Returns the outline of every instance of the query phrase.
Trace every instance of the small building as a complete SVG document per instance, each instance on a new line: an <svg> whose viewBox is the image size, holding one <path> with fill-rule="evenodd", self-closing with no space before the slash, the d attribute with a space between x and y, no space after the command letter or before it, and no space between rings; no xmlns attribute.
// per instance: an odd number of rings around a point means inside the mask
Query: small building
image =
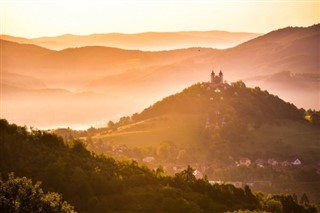
<svg viewBox="0 0 320 213"><path fill-rule="evenodd" d="M236 181L234 182L230 182L230 185L231 183L234 187L241 188L243 185L244 184L240 181Z"/></svg>
<svg viewBox="0 0 320 213"><path fill-rule="evenodd" d="M204 175L198 170L194 170L193 175L198 179L200 179L204 177Z"/></svg>
<svg viewBox="0 0 320 213"><path fill-rule="evenodd" d="M263 168L265 163L266 162L262 159L257 159L255 162L258 167Z"/></svg>
<svg viewBox="0 0 320 213"><path fill-rule="evenodd" d="M302 162L298 159L294 160L296 161L291 162L292 165L297 166L302 164Z"/></svg>
<svg viewBox="0 0 320 213"><path fill-rule="evenodd" d="M122 153L128 150L128 147L126 145L123 145L119 146L113 146L112 149L113 152Z"/></svg>
<svg viewBox="0 0 320 213"><path fill-rule="evenodd" d="M146 163L152 163L155 159L155 158L151 156L148 156L142 159L142 161Z"/></svg>
<svg viewBox="0 0 320 213"><path fill-rule="evenodd" d="M222 91L218 88L217 88L213 91L216 93L220 93Z"/></svg>
<svg viewBox="0 0 320 213"><path fill-rule="evenodd" d="M208 119L205 124L205 129L211 128L209 127L211 126L210 123Z"/></svg>
<svg viewBox="0 0 320 213"><path fill-rule="evenodd" d="M274 159L268 159L268 161L267 161L269 165L274 166L278 165L278 162Z"/></svg>
<svg viewBox="0 0 320 213"><path fill-rule="evenodd" d="M223 184L224 182L225 181L217 180L218 181L214 180L210 180L208 181L211 185L218 184Z"/></svg>
<svg viewBox="0 0 320 213"><path fill-rule="evenodd" d="M242 166L247 166L247 167L251 165L251 160L248 158L241 158L239 162L239 165Z"/></svg>
<svg viewBox="0 0 320 213"><path fill-rule="evenodd" d="M253 187L254 186L254 182L247 182L244 184L250 187Z"/></svg>

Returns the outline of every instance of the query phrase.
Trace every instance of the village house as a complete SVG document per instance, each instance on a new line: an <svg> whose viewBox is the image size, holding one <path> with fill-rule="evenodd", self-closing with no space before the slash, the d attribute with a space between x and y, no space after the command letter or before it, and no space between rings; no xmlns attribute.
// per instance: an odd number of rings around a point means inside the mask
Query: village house
<svg viewBox="0 0 320 213"><path fill-rule="evenodd" d="M193 175L198 179L200 179L204 177L204 175L198 170L194 170Z"/></svg>
<svg viewBox="0 0 320 213"><path fill-rule="evenodd" d="M205 129L211 128L210 127L210 122L207 118L205 125Z"/></svg>
<svg viewBox="0 0 320 213"><path fill-rule="evenodd" d="M152 163L155 159L155 158L151 156L148 156L142 159L142 161L146 163Z"/></svg>
<svg viewBox="0 0 320 213"><path fill-rule="evenodd" d="M216 184L222 184L225 182L220 180L217 181L213 180L209 180L208 182L213 185Z"/></svg>
<svg viewBox="0 0 320 213"><path fill-rule="evenodd" d="M258 167L263 168L265 163L266 162L262 159L257 159L255 162Z"/></svg>
<svg viewBox="0 0 320 213"><path fill-rule="evenodd" d="M247 167L251 165L251 160L248 158L241 158L239 162L239 166L247 166Z"/></svg>
<svg viewBox="0 0 320 213"><path fill-rule="evenodd" d="M291 162L292 165L297 166L302 164L302 162L298 159L294 160L296 161Z"/></svg>
<svg viewBox="0 0 320 213"><path fill-rule="evenodd" d="M241 188L243 185L241 181L237 181L235 182L231 182L229 183L238 188Z"/></svg>
<svg viewBox="0 0 320 213"><path fill-rule="evenodd" d="M245 185L252 187L254 186L254 182L246 182Z"/></svg>
<svg viewBox="0 0 320 213"><path fill-rule="evenodd" d="M272 166L274 166L278 165L278 161L274 160L276 159L270 158L272 159L268 159L267 163Z"/></svg>
<svg viewBox="0 0 320 213"><path fill-rule="evenodd" d="M216 93L220 93L222 91L218 88L217 88L213 91Z"/></svg>
<svg viewBox="0 0 320 213"><path fill-rule="evenodd" d="M114 146L112 147L112 151L118 153L122 153L128 150L128 147L126 145L122 145L120 146Z"/></svg>

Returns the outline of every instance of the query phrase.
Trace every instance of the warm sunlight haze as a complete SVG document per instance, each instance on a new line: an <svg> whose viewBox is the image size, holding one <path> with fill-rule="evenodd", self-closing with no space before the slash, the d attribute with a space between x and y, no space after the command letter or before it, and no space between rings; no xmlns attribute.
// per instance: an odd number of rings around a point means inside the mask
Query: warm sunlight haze
<svg viewBox="0 0 320 213"><path fill-rule="evenodd" d="M298 0L0 0L0 212L105 213L295 213L320 213L320 1Z"/></svg>
<svg viewBox="0 0 320 213"><path fill-rule="evenodd" d="M319 5L319 1L255 0L228 0L224 1L220 0L175 0L171 1L167 0L162 1L158 0L153 1L139 0L19 0L1 0L1 34L13 35L14 36L32 38L46 36L54 36L66 34L86 35L96 33L108 33L112 32L125 33L135 33L152 31L157 32L196 31L221 30L239 32L245 32L266 33L272 30L289 26L308 26L320 22Z"/></svg>

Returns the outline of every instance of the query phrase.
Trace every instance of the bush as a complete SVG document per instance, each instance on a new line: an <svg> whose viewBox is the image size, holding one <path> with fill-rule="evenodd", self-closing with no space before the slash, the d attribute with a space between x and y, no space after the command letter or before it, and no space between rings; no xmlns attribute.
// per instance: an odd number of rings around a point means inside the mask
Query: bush
<svg viewBox="0 0 320 213"><path fill-rule="evenodd" d="M39 212L66 213L70 213L75 212L73 207L65 201L62 201L62 197L58 194L53 192L45 193L43 191L40 187L40 182L33 184L31 180L25 177L21 178L15 178L12 172L7 181L0 180L0 209L4 212L32 212L36 213Z"/></svg>

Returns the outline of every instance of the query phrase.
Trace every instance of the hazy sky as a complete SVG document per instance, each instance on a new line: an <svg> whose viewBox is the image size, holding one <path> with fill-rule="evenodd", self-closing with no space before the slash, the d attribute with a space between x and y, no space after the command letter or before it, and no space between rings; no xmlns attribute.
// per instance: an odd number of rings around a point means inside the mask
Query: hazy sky
<svg viewBox="0 0 320 213"><path fill-rule="evenodd" d="M320 22L320 1L259 0L252 1L246 0L223 0L219 1L215 0L145 0L88 0L84 1L80 0L1 0L1 34L7 34L17 36L28 37L51 36L69 33L83 35L95 33L107 33L111 32L132 33L151 31L171 31L194 30L221 30L234 31L257 32L263 33L288 26L309 26Z"/></svg>

